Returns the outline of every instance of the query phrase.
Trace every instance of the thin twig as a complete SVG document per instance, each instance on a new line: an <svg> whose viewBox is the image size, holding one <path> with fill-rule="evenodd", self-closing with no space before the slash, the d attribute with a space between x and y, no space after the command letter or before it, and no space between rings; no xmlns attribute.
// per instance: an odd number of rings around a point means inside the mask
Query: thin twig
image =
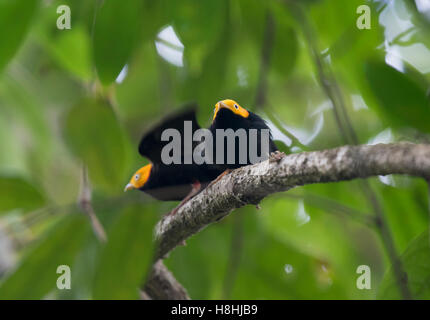
<svg viewBox="0 0 430 320"><path fill-rule="evenodd" d="M81 190L80 195L78 199L78 204L82 210L82 211L86 213L90 219L93 230L98 239L102 242L106 242L107 238L106 233L102 225L98 219L93 208L91 201L91 187L89 182L87 170L85 165L83 165L81 180Z"/></svg>
<svg viewBox="0 0 430 320"><path fill-rule="evenodd" d="M261 109L266 108L268 104L267 99L268 76L274 43L274 35L277 31L273 16L268 8L266 15L266 23L263 38L259 75L257 86L257 91L254 104L256 109ZM266 110L265 113L271 122L286 136L292 141L292 145L294 145L305 151L309 151L309 148L301 143L298 138L285 128L282 124L270 111Z"/></svg>
<svg viewBox="0 0 430 320"><path fill-rule="evenodd" d="M358 139L347 113L342 93L338 84L329 66L324 63L318 51L313 35L313 31L300 5L292 5L291 7L296 13L302 25L304 35L308 43L317 68L320 83L326 94L332 103L334 116L339 129L343 136L344 140L348 143L358 145ZM408 282L407 277L403 269L402 263L396 252L392 236L387 224L383 210L377 198L368 181L361 181L360 185L366 196L373 208L377 226L380 232L382 241L387 251L391 261L397 283L404 299L411 299L412 295L408 286Z"/></svg>
<svg viewBox="0 0 430 320"><path fill-rule="evenodd" d="M265 113L271 122L286 136L292 141L292 146L296 146L300 148L301 150L306 151L310 151L311 149L307 146L300 142L300 141L297 137L284 127L277 117L272 114L271 111L266 111Z"/></svg>
<svg viewBox="0 0 430 320"><path fill-rule="evenodd" d="M320 54L317 48L313 33L301 6L292 3L290 7L294 12L298 20L302 25L303 34L309 46L313 60L317 69L317 74L319 82L332 104L334 117L337 125L342 135L343 140L346 144L350 141L349 134L342 121L340 112L340 108L338 104L338 100L331 87L332 83L327 75L325 70L326 66L321 58Z"/></svg>
<svg viewBox="0 0 430 320"><path fill-rule="evenodd" d="M342 204L334 200L314 194L307 192L303 194L295 194L290 192L282 195L282 197L285 197L293 199L301 199L313 206L324 209L328 212L338 213L348 217L369 227L375 227L375 221L371 215L365 213L353 208Z"/></svg>

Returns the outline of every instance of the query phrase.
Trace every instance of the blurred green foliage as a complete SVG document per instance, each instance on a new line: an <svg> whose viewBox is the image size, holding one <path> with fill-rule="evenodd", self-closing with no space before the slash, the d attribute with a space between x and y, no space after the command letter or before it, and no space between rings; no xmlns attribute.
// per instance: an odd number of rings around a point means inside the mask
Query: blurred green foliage
<svg viewBox="0 0 430 320"><path fill-rule="evenodd" d="M430 279L428 276L428 266L430 262L430 256L429 235L428 231L426 231L413 240L401 257L405 270L408 275L408 281L416 299L430 299L429 291L428 288L430 284ZM397 299L402 298L393 276L391 268L384 278L380 288L378 298L385 299Z"/></svg>
<svg viewBox="0 0 430 320"><path fill-rule="evenodd" d="M72 107L66 117L64 127L64 136L74 154L79 158L83 160L88 167L91 179L96 186L106 187L106 189L117 190L123 181L125 173L126 155L124 136L123 132L110 105L101 101L89 100L84 100ZM97 144L93 143L97 140Z"/></svg>
<svg viewBox="0 0 430 320"><path fill-rule="evenodd" d="M405 0L365 2L371 7L371 30L361 30L356 27L358 0L275 1L237 0L206 1L196 0L128 1L38 0L0 0L0 71L0 236L0 278L0 298L107 299L138 299L138 289L147 275L153 251L152 230L157 219L174 207L176 203L160 203L137 191L124 195L123 188L134 171L148 161L138 156L137 145L143 131L187 101L199 102L198 118L202 126L209 125L214 104L224 98L231 98L268 119L276 119L276 125L270 122L276 140L291 152L329 148L343 144L344 138L333 115L332 103L320 83L327 80L336 94L340 94L342 107L349 118L360 143L373 143L403 140L429 142L430 21L428 12ZM370 225L373 209L357 181L307 186L264 199L260 211L247 206L201 232L171 253L165 263L194 299L350 299L401 298L378 229ZM416 178L387 176L368 179L377 199L382 206L397 250L408 274L413 298L429 298L428 196L426 183ZM88 168L93 194L93 208L107 232L108 242L103 244L94 236L89 219L77 204L83 165ZM72 274L72 290L57 290L58 265L70 265ZM372 290L359 290L356 286L358 265L371 266ZM71 8L71 30L57 29L57 6L66 4ZM266 98L257 110L256 97L262 89Z"/></svg>

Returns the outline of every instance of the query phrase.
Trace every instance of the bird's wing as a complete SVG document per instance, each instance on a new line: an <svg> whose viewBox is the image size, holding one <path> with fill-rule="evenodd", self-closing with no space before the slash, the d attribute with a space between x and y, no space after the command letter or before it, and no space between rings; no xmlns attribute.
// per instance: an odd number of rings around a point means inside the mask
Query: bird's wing
<svg viewBox="0 0 430 320"><path fill-rule="evenodd" d="M192 135L197 129L201 129L196 120L196 113L197 105L193 103L194 104L189 104L180 112L163 119L159 124L155 126L146 133L145 133L140 142L138 151L141 155L148 158L152 163L162 163L161 158L161 152L164 146L171 141L161 141L161 136L164 130L169 129L174 129L178 130L181 136L181 151L182 159L184 156L183 148L184 134L184 121L191 121L192 125Z"/></svg>

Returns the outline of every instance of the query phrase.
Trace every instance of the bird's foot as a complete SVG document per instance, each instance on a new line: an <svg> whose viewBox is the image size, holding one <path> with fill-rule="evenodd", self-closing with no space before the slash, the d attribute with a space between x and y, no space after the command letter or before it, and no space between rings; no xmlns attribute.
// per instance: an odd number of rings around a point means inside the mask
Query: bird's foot
<svg viewBox="0 0 430 320"><path fill-rule="evenodd" d="M285 153L277 150L278 151L272 152L270 154L269 162L273 163L274 162L278 163L285 157Z"/></svg>
<svg viewBox="0 0 430 320"><path fill-rule="evenodd" d="M211 186L217 182L224 176L228 174L233 170L230 169L226 169L226 170L222 172L219 176L209 183L207 187L206 188Z"/></svg>

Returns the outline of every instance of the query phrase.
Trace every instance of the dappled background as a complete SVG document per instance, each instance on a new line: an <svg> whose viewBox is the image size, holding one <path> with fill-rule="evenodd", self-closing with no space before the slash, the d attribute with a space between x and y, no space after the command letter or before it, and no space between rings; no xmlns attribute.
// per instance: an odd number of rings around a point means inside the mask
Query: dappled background
<svg viewBox="0 0 430 320"><path fill-rule="evenodd" d="M63 1L11 0L0 2L0 298L138 298L137 288L146 276L152 252L152 229L157 220L177 204L157 202L139 191L124 194L123 188L135 170L148 162L137 153L138 140L146 129L187 102L198 101L198 119L202 126L209 126L215 102L230 98L267 119L280 149L289 153L330 148L346 144L383 143L405 140L424 143L429 142L430 124L429 90L430 60L430 2L425 0L407 1L320 0L294 1L222 0L212 1L190 0L161 1L77 0ZM204 230L171 253L165 263L194 299L366 299L403 297L390 268L393 256L386 250L391 240L407 274L409 290L415 298L430 298L430 249L428 243L428 190L424 181L410 177L387 176L369 179L368 183L355 181L307 186L269 197L261 203L261 210L249 205ZM72 273L71 290L57 290L58 265L69 265ZM71 10L71 30L57 29L57 6L67 4ZM371 290L357 290L357 268L367 264L371 270ZM357 29L357 7L368 4L371 14L370 29ZM374 219L377 210L385 217L391 237L383 237Z"/></svg>

